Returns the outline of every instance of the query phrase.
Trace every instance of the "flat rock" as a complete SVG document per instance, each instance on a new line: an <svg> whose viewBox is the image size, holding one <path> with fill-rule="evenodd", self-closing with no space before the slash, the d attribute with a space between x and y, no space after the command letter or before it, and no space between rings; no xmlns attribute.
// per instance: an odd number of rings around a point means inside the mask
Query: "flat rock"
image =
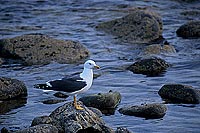
<svg viewBox="0 0 200 133"><path fill-rule="evenodd" d="M129 14L121 18L120 18L106 22L101 23L95 28L100 29L115 36L119 39L126 42L133 43L147 43L152 42L155 40L159 40L157 39L162 38L162 20L160 16L155 12L147 10L135 9Z"/></svg>
<svg viewBox="0 0 200 133"><path fill-rule="evenodd" d="M169 66L169 65L165 60L158 58L151 58L147 59L143 59L136 62L129 66L130 67L126 68L134 73L139 74L143 74L149 76L156 76L162 74Z"/></svg>
<svg viewBox="0 0 200 133"><path fill-rule="evenodd" d="M119 109L119 111L121 114L133 116L146 118L147 119L156 119L164 117L165 113L166 115L167 108L165 104L154 103L152 104L146 104L142 105L130 106L124 107Z"/></svg>
<svg viewBox="0 0 200 133"><path fill-rule="evenodd" d="M147 56L155 54L170 53L176 53L176 52L175 48L171 45L166 44L168 45L155 44L150 45L146 46L142 52L143 55L149 55Z"/></svg>
<svg viewBox="0 0 200 133"><path fill-rule="evenodd" d="M112 114L115 109L120 102L121 100L121 96L119 92L113 92L111 91L107 93L102 93L86 96L79 99L81 101L82 101L85 106L89 107L93 107L98 109L102 111L102 113L107 114L111 113Z"/></svg>
<svg viewBox="0 0 200 133"><path fill-rule="evenodd" d="M199 38L200 36L200 21L196 20L197 21L190 21L185 24L184 24L178 28L176 32L178 36L185 38Z"/></svg>
<svg viewBox="0 0 200 133"><path fill-rule="evenodd" d="M19 130L16 132L14 133L58 133L58 129L56 127L49 124L41 124L39 125L38 125L28 128L20 130Z"/></svg>
<svg viewBox="0 0 200 133"><path fill-rule="evenodd" d="M168 102L173 103L177 103L194 104L199 104L200 102L200 90L198 90L196 89L191 86L179 84L167 84L163 86L162 86L160 90L159 89L158 93L162 98Z"/></svg>
<svg viewBox="0 0 200 133"><path fill-rule="evenodd" d="M23 82L16 79L8 78L4 77L0 77L0 100L6 100L16 98L16 97L27 96L27 89L24 83Z"/></svg>
<svg viewBox="0 0 200 133"><path fill-rule="evenodd" d="M1 39L0 42L0 57L16 60L21 64L26 65L39 65L48 64L52 61L54 61L60 63L69 63L76 62L89 56L89 52L84 46L77 42L68 40L69 41L60 40L51 38L45 35L37 34L27 34L29 35L24 35L16 37L9 39Z"/></svg>
<svg viewBox="0 0 200 133"><path fill-rule="evenodd" d="M59 107L52 112L49 116L52 120L52 125L56 126L58 128L59 132L75 133L78 132L104 132L108 133L113 132L113 130L105 125L104 121L95 113L90 110L81 103L83 102L77 102L85 109L81 110L76 110L73 105L73 102L69 102Z"/></svg>

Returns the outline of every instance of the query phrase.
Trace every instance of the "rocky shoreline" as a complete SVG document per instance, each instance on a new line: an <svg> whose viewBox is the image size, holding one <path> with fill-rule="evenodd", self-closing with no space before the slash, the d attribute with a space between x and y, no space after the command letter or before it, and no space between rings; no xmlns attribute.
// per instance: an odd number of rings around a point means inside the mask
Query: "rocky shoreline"
<svg viewBox="0 0 200 133"><path fill-rule="evenodd" d="M96 28L97 30L101 30L116 37L122 42L147 44L141 53L142 59L135 62L127 68L129 70L136 74L143 74L149 76L158 76L166 72L170 65L163 59L156 57L162 53L175 53L176 51L174 47L169 44L165 44L167 40L162 37L163 28L162 19L156 12L145 10L136 9L124 17L101 23ZM67 132L102 132L111 133L130 132L129 130L123 127L119 127L115 130L108 126L101 118L100 113L112 115L115 111L121 100L121 96L120 92L113 92L111 91L107 93L97 94L80 98L80 103L84 108L84 110L80 111L73 108L72 102L68 102L59 107L48 116L40 116L35 118L32 122L31 127L17 131L19 133L48 132L60 132L58 133ZM12 38L0 40L0 64L18 63L25 66L38 65L43 65L51 63L53 61L60 63L72 63L86 59L89 55L89 50L84 46L78 42L72 41L70 40L66 41L54 39L45 35L37 34L28 34ZM167 112L167 103L200 104L200 91L190 86L182 84L166 84L157 92L163 100L161 103L150 103L142 105L134 105L122 107L118 111L124 115L128 115L150 119L159 119L165 116ZM4 107L9 104L7 102L17 98L22 99L28 95L26 86L22 81L5 77L0 77L0 103L1 108L8 108L0 113L4 113L10 110L9 107ZM181 26L176 32L178 36L185 38L200 38L200 25L199 21L191 21ZM65 100L51 100L43 103L50 104L61 102ZM56 94L65 99L67 96L60 94ZM2 132L11 132L3 127ZM96 108L94 109L88 107L90 107ZM25 101L22 105L26 103Z"/></svg>

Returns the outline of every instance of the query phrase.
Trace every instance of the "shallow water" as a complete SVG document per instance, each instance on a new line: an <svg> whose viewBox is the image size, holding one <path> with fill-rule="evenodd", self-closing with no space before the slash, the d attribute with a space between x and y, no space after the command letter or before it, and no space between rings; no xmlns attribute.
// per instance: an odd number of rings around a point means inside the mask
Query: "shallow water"
<svg viewBox="0 0 200 133"><path fill-rule="evenodd" d="M29 33L39 33L46 34L52 37L65 40L75 40L80 42L86 46L91 52L90 58L95 60L102 68L94 71L101 76L94 80L92 88L84 94L79 95L79 97L95 93L104 92L111 90L120 92L122 96L122 100L118 108L128 105L136 105L146 103L163 102L157 93L160 88L165 84L170 83L178 83L190 85L199 89L200 83L200 39L183 39L176 36L176 29L181 25L191 19L196 20L200 18L190 16L188 17L180 15L182 11L194 9L200 11L200 7L198 3L182 3L174 1L164 1L138 0L134 1L112 0L108 1L98 0L78 0L74 1L70 0L60 0L59 2L49 1L43 1L33 2L30 0L26 1L18 0L19 1L2 0L0 8L0 38L8 38ZM162 17L164 26L163 36L179 51L175 54L165 54L159 55L172 65L163 76L155 77L148 77L125 70L126 66L132 64L140 52L142 46L135 44L125 44L117 40L113 37L95 29L96 25L101 22L121 17L127 14L130 7L148 7L160 13ZM34 84L61 77L78 72L82 70L82 64L60 64L53 62L51 64L43 66L37 66L25 67L17 65L9 66L4 66L0 68L0 75L18 79L24 81L28 89L28 97L13 109L4 114L0 115L0 129L6 127L12 130L17 130L22 128L29 127L34 117L44 115L49 115L54 109L63 104L61 103L51 105L43 104L41 101L54 97L54 92L45 93L32 87ZM200 132L200 105L172 104L167 104L168 109L166 114L163 119L146 120L138 117L121 115L116 109L115 115L107 116L102 117L111 127L115 128L119 126L123 126L135 132L160 132L164 133L171 132ZM72 101L71 96L65 100ZM15 104L16 100L10 103Z"/></svg>

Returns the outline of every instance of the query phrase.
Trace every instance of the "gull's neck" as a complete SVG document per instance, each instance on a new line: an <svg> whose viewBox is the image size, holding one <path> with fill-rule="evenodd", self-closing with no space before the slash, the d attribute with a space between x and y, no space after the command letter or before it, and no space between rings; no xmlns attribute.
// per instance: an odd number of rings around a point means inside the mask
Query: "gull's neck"
<svg viewBox="0 0 200 133"><path fill-rule="evenodd" d="M86 78L91 77L91 79L89 78L91 81L93 78L93 70L92 69L84 68L83 72L80 74L81 77L85 79L88 79Z"/></svg>

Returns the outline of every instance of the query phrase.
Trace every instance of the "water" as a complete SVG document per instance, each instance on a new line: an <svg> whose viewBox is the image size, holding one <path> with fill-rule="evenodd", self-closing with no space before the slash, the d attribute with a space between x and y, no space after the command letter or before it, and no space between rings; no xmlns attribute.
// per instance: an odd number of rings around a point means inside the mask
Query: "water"
<svg viewBox="0 0 200 133"><path fill-rule="evenodd" d="M136 1L112 0L105 1L101 0L60 0L59 2L49 1L24 1L20 0L16 1L12 1L0 0L0 15L0 38L8 38L30 33L39 33L46 34L52 37L65 40L73 40L78 41L85 45L91 52L90 58L95 60L102 68L94 71L101 76L94 80L94 84L90 90L83 94L79 95L79 97L86 95L102 92L107 92L111 90L120 92L122 96L122 100L118 108L128 105L138 105L144 103L161 103L162 100L157 93L160 88L165 84L170 83L178 83L190 85L198 89L200 85L200 39L184 39L177 37L175 31L181 25L191 19L198 20L199 18L191 16L188 17L180 15L182 11L194 9L199 11L200 7L198 3L188 3L172 1L134 0ZM98 23L121 17L127 14L129 8L134 6L141 7L147 7L152 9L161 14L163 20L164 26L163 36L175 47L178 52L174 54L161 55L162 58L172 65L163 76L155 77L146 77L145 75L135 74L125 69L128 65L132 64L140 52L141 46L134 44L124 44L113 37L95 29L95 27ZM12 130L17 130L23 128L29 127L34 117L45 115L49 115L52 111L63 104L45 105L41 101L54 97L53 92L45 93L32 87L34 84L61 77L78 72L82 71L82 64L60 64L53 62L51 64L43 66L35 66L25 67L16 65L11 67L5 66L0 69L0 75L18 79L24 81L28 89L28 98L20 102L13 101L9 104L17 106L0 116L0 129L6 127ZM103 118L108 125L114 128L119 126L123 126L134 132L160 132L164 133L171 132L200 132L200 105L172 104L167 104L168 109L166 114L163 119L147 120L132 116L128 116L122 115L116 110L115 114L110 116L103 116ZM71 96L66 101L72 101Z"/></svg>

